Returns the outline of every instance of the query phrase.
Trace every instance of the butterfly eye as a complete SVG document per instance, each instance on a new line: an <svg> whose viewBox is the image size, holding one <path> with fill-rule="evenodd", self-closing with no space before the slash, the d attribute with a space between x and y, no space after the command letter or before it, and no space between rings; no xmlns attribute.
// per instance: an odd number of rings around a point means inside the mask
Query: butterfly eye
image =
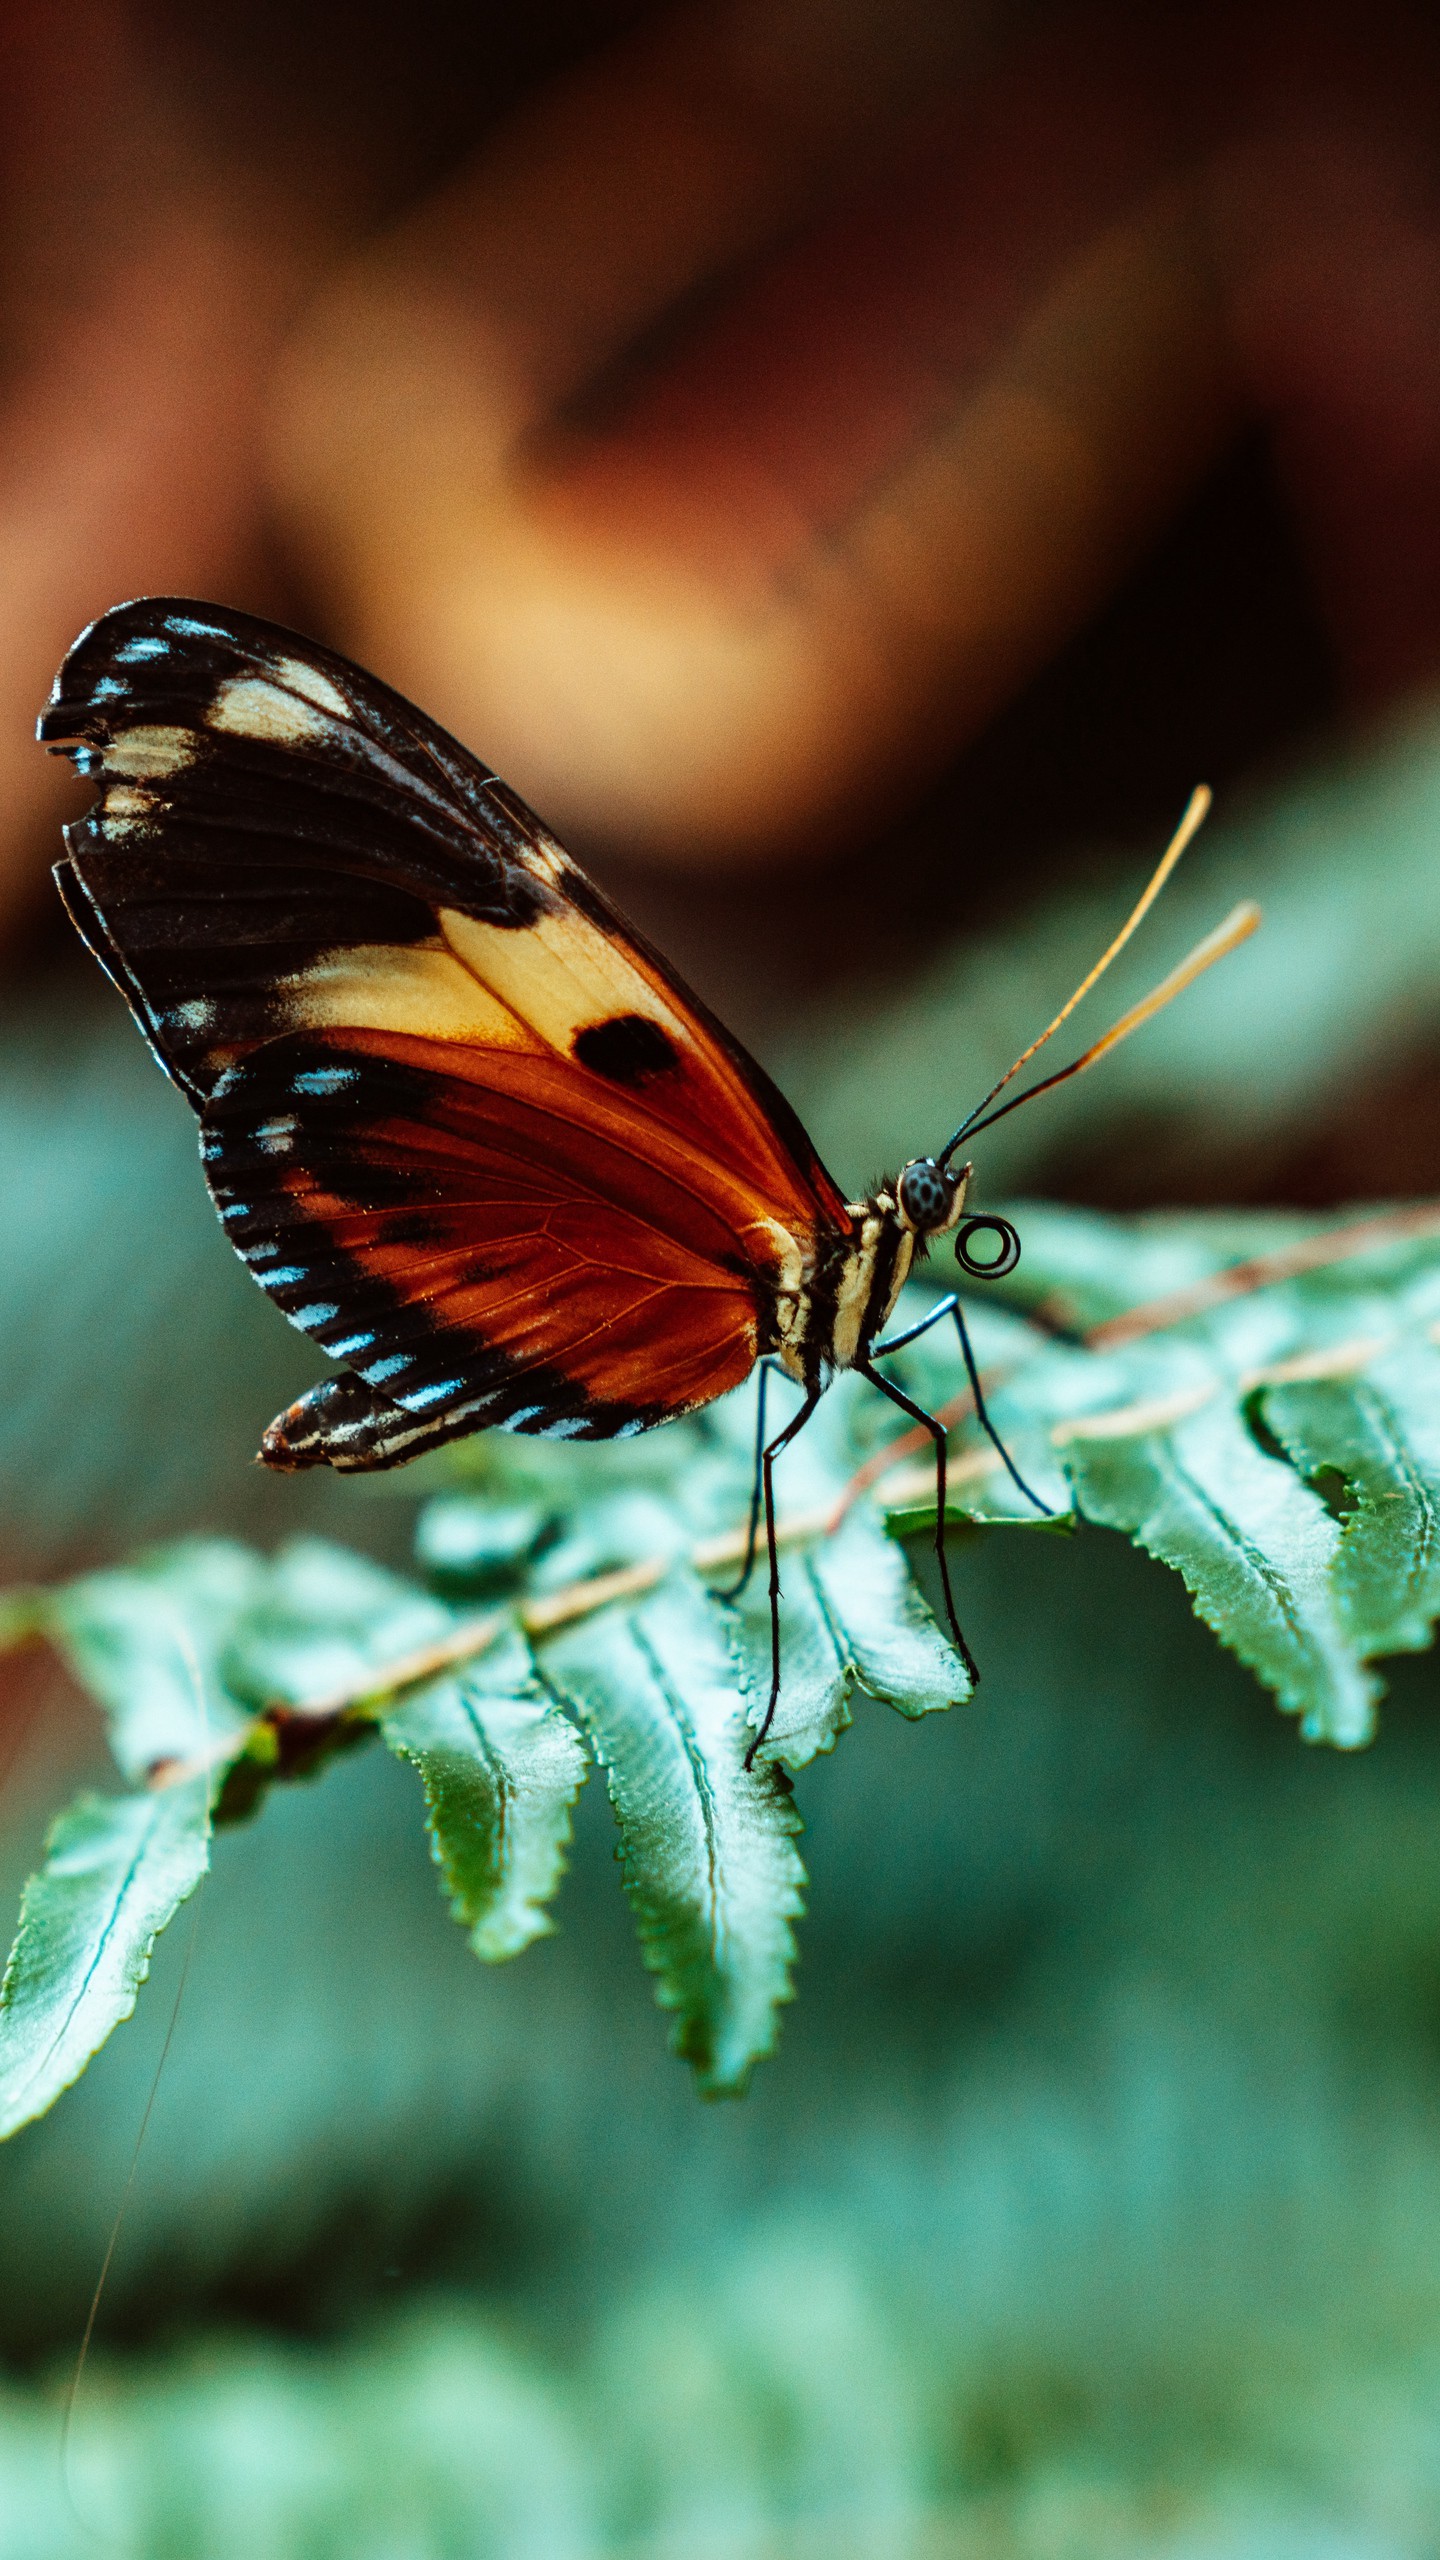
<svg viewBox="0 0 1440 2560"><path fill-rule="evenodd" d="M915 1232L925 1234L944 1227L951 1215L956 1187L953 1179L944 1173L933 1159L915 1159L904 1167L897 1183L898 1205L903 1222Z"/></svg>
<svg viewBox="0 0 1440 2560"><path fill-rule="evenodd" d="M982 1215L965 1220L957 1235L955 1245L956 1257L962 1268L973 1276L991 1279L1005 1276L1017 1266L1021 1255L1020 1239L1013 1225L1003 1217ZM986 1237L995 1239L995 1249L977 1253L972 1250L973 1240Z"/></svg>

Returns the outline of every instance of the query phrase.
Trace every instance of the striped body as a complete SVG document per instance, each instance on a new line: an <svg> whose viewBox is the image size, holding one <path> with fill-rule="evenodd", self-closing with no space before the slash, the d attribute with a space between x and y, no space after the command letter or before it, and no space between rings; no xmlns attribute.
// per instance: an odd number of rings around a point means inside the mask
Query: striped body
<svg viewBox="0 0 1440 2560"><path fill-rule="evenodd" d="M897 1184L886 1184L864 1201L847 1204L847 1230L818 1238L807 1255L792 1234L776 1229L781 1255L780 1281L763 1312L758 1350L775 1355L790 1376L809 1390L821 1388L835 1372L862 1364L889 1320L914 1261L918 1235L897 1204ZM963 1212L967 1181L961 1176L944 1228L953 1228Z"/></svg>

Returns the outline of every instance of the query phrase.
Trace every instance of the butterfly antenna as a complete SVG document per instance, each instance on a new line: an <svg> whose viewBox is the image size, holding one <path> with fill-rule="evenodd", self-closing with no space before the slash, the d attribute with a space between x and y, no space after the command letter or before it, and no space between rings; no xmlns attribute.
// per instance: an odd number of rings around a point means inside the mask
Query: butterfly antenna
<svg viewBox="0 0 1440 2560"><path fill-rule="evenodd" d="M1143 999L1120 1018L1080 1058L1029 1087L976 1122L969 1123L964 1135L978 1134L1026 1102L1080 1074L1166 1006L1203 973L1249 938L1261 923L1261 909L1253 900L1239 903L1228 917L1198 944L1182 962Z"/></svg>
<svg viewBox="0 0 1440 2560"><path fill-rule="evenodd" d="M1025 1049L960 1126L937 1160L943 1166L974 1130L997 1097L1059 1029L1108 969L1149 911L1208 814L1213 798L1208 786L1199 786L1192 794L1183 816L1144 892L1117 935L1045 1030ZM1066 1073L1080 1072L1078 1065Z"/></svg>

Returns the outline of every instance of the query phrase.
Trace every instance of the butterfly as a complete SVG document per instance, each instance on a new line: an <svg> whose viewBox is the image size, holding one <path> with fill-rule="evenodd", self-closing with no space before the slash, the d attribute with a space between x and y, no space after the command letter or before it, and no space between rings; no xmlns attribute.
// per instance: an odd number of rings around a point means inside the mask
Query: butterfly
<svg viewBox="0 0 1440 2560"><path fill-rule="evenodd" d="M1012 1268L1019 1243L1006 1220L966 1217L966 1139L1090 1063L1253 929L1259 910L1245 905L1080 1059L1002 1104L997 1097L1087 993L1149 907L1205 812L1199 792L1137 908L1082 987L937 1154L914 1159L862 1201L846 1200L792 1109L758 1065L496 774L397 693L318 643L240 612L162 596L120 604L86 628L67 655L39 724L40 740L100 786L55 872L70 917L200 1120L204 1173L230 1243L281 1312L342 1365L269 1424L260 1453L275 1468L385 1469L484 1426L579 1440L623 1437L698 1410L763 1366L746 1577L763 1504L771 1569L773 1680L767 1731L781 1685L773 1468L838 1370L855 1369L932 1434L937 1462L937 1552L952 1632L969 1668L944 1556L946 1432L874 1364L925 1326L885 1341L884 1328L917 1257L951 1233L962 1265L977 1277ZM763 1386L776 1367L802 1391L795 1415L766 1441ZM1024 1488L988 1418L957 1295L923 1320L954 1316L981 1423Z"/></svg>

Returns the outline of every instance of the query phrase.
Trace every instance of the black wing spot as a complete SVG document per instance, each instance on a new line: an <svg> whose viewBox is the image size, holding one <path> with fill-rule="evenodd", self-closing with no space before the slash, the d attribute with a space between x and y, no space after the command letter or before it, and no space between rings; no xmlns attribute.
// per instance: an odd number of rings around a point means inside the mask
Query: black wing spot
<svg viewBox="0 0 1440 2560"><path fill-rule="evenodd" d="M678 1051L666 1033L651 1018L629 1013L583 1028L574 1035L572 1051L577 1062L614 1083L629 1087L639 1087L675 1070L680 1063Z"/></svg>

